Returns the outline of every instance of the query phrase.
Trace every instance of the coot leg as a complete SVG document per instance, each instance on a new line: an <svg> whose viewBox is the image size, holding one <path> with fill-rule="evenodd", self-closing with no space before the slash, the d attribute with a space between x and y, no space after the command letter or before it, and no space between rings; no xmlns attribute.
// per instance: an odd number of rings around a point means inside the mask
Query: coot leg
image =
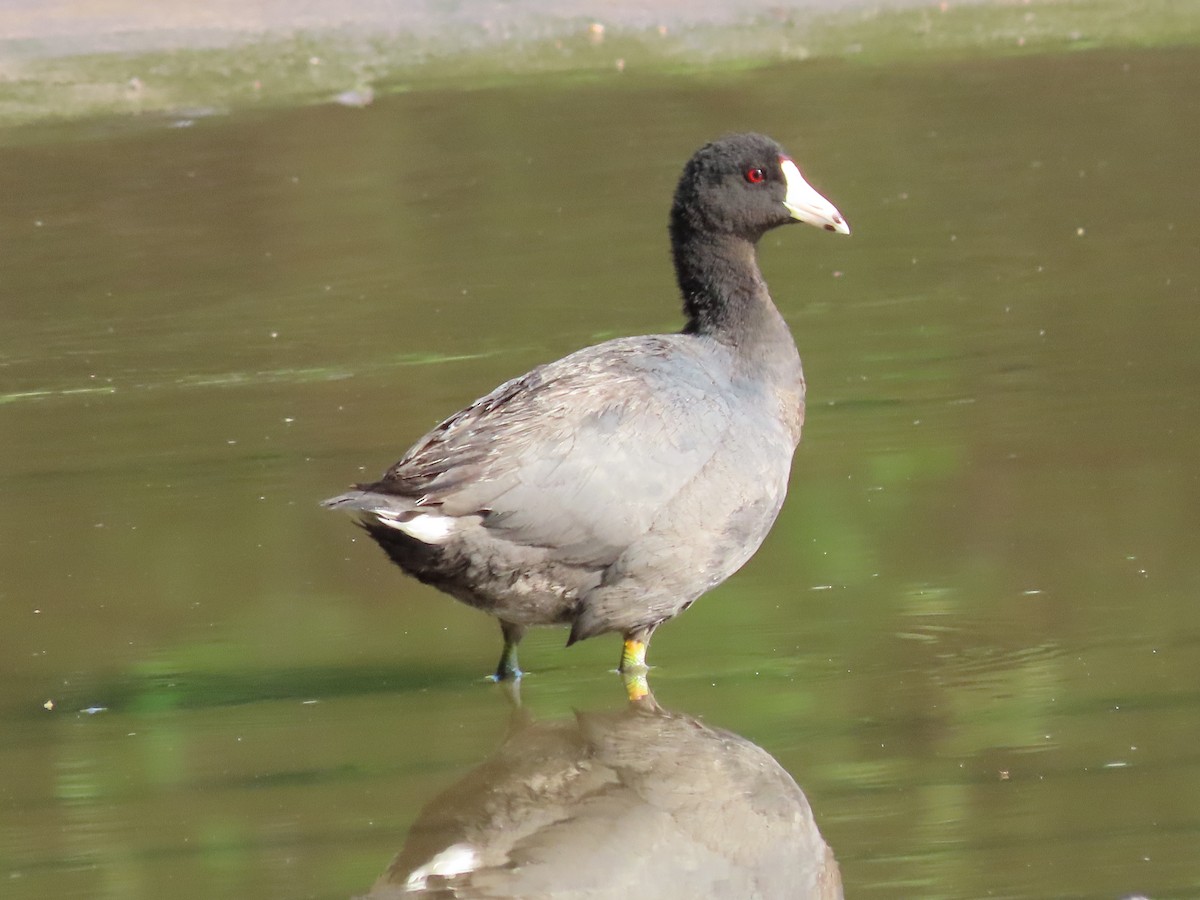
<svg viewBox="0 0 1200 900"><path fill-rule="evenodd" d="M627 634L624 639L623 649L618 669L621 673L643 671L648 668L645 662L647 643L639 637Z"/></svg>
<svg viewBox="0 0 1200 900"><path fill-rule="evenodd" d="M625 633L624 638L623 649L619 668L629 701L634 704L651 696L647 678L648 666L644 661L654 626Z"/></svg>
<svg viewBox="0 0 1200 900"><path fill-rule="evenodd" d="M648 668L645 659L651 636L656 626L650 626L625 633L623 648L619 669L621 673L636 672L645 672Z"/></svg>
<svg viewBox="0 0 1200 900"><path fill-rule="evenodd" d="M504 646L496 672L492 678L496 681L503 681L511 679L521 679L523 673L518 664L517 646L527 630L524 626L502 621L500 623L504 641Z"/></svg>

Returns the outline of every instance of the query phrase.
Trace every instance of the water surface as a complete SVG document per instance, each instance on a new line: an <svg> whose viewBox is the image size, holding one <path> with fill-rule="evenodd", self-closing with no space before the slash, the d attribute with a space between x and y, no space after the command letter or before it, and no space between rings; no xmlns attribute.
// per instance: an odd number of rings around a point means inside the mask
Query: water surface
<svg viewBox="0 0 1200 900"><path fill-rule="evenodd" d="M769 541L744 571L657 633L651 681L663 706L756 744L799 783L851 897L1185 897L1200 894L1200 766L1195 741L1200 710L1200 477L1199 177L1195 165L1200 54L1165 49L865 68L823 62L699 80L632 75L617 82L408 93L353 110L334 106L206 119L97 120L0 148L0 245L5 249L0 356L0 863L9 897L347 897L367 893L405 844L425 805L498 753L512 729L511 700L482 680L499 648L494 622L402 576L318 500L383 469L424 429L509 376L603 337L679 327L665 239L666 206L681 163L702 141L748 127L778 137L855 227L851 239L786 228L762 242L762 265L804 355L810 386L808 421L788 503ZM525 710L539 722L613 713L623 706L613 638L562 649L563 632L540 631L523 646Z"/></svg>

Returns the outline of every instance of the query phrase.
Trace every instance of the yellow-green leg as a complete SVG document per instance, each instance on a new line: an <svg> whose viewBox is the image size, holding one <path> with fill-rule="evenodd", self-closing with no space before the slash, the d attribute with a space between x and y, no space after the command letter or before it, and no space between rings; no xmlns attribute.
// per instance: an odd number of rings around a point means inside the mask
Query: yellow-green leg
<svg viewBox="0 0 1200 900"><path fill-rule="evenodd" d="M623 673L630 672L644 672L648 667L646 661L646 654L652 636L657 626L656 622L655 625L640 628L625 633L623 649L619 670Z"/></svg>
<svg viewBox="0 0 1200 900"><path fill-rule="evenodd" d="M638 671L644 671L648 668L645 661L648 641L626 634L624 641L623 650L619 667L619 671L626 673Z"/></svg>
<svg viewBox="0 0 1200 900"><path fill-rule="evenodd" d="M654 627L636 630L625 634L621 659L619 667L627 693L628 699L632 702L636 702L650 695L650 691L647 678L648 667L646 661L646 654Z"/></svg>
<svg viewBox="0 0 1200 900"><path fill-rule="evenodd" d="M518 664L517 646L524 635L526 630L524 626L501 621L501 626L504 642L502 653L493 680L497 681L516 680L522 677L523 673Z"/></svg>

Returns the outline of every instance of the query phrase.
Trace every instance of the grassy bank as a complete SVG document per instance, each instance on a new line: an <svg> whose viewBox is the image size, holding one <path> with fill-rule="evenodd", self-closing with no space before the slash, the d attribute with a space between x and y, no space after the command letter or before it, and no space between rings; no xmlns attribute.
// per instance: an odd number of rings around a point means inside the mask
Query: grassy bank
<svg viewBox="0 0 1200 900"><path fill-rule="evenodd" d="M550 23L521 34L492 35L487 28L457 28L455 35L417 37L346 29L294 34L235 32L195 41L186 34L163 32L160 44L171 49L69 53L57 51L52 42L0 41L0 125L69 120L100 115L169 115L185 124L195 118L239 109L325 102L338 97L347 104L365 104L381 94L435 87L470 88L541 75L589 79L619 77L625 72L686 73L719 72L802 59L840 59L857 64L876 65L917 58L1061 52L1100 47L1189 45L1200 43L1200 0L1027 0L969 4L934 3L918 8L856 11L826 14L783 12L733 27L670 25L637 28L584 20Z"/></svg>

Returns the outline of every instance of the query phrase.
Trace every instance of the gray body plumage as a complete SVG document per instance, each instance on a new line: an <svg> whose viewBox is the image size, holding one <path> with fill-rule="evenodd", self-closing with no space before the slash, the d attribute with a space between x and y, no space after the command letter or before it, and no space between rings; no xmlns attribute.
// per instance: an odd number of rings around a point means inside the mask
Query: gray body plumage
<svg viewBox="0 0 1200 900"><path fill-rule="evenodd" d="M468 603L516 625L570 624L573 641L607 632L631 632L668 619L738 569L762 543L782 504L803 414L804 383L796 350L771 363L786 376L764 381L759 360L742 361L731 348L711 338L665 335L625 338L586 348L504 384L428 433L379 481L326 502L366 512L365 527L404 570ZM373 518L382 509L398 515L431 514L453 518L453 531L443 543L427 543Z"/></svg>

